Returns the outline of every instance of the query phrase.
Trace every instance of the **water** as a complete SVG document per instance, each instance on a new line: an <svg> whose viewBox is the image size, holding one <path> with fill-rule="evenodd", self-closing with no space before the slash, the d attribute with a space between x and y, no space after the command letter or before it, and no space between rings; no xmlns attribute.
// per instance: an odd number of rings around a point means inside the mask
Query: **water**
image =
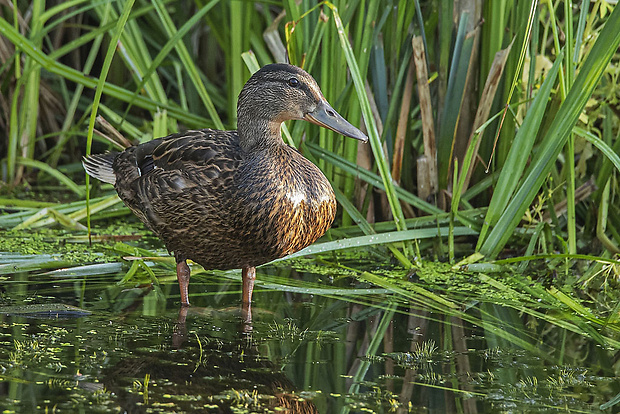
<svg viewBox="0 0 620 414"><path fill-rule="evenodd" d="M612 400L620 391L616 376L618 353L614 344L606 347L571 327L561 328L544 318L517 311L514 306L461 298L464 308L453 311L438 302L415 301L424 291L405 293L337 273L313 273L331 264L311 262L304 272L291 270L286 262L258 269L252 324L243 324L239 309L240 291L239 275L235 272L194 275L190 284L191 307L186 315L180 315L178 289L173 271L163 266L153 266L159 285L137 280L131 284L117 285L129 267L109 274L114 265L96 267L79 272L6 272L1 276L0 371L0 407L3 413L64 412L104 413L237 412L314 412L513 413L598 412L600 405ZM457 298L422 280L417 287L452 302ZM590 325L582 327L593 334L615 336ZM570 320L571 314L554 310L558 319ZM356 269L355 261L347 261L346 269ZM379 268L369 269L364 262L364 270L379 273ZM615 406L602 412L618 412Z"/></svg>

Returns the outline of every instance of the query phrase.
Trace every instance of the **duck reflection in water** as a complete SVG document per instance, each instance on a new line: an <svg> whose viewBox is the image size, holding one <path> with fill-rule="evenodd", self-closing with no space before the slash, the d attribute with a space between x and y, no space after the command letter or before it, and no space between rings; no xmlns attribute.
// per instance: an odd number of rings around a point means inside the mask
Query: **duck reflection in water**
<svg viewBox="0 0 620 414"><path fill-rule="evenodd" d="M258 412L277 411L292 413L319 413L316 407L310 400L305 400L295 393L293 384L271 361L259 355L257 346L249 335L240 334L237 340L229 341L202 334L198 335L174 346L166 345L154 352L152 348L143 350L138 347L132 352L133 356L121 360L116 365L105 372L103 382L107 391L115 395L115 401L125 413L145 413L157 407L166 407L171 412L192 412L231 413L242 407ZM150 385L144 388L145 377ZM140 382L142 390L135 389Z"/></svg>

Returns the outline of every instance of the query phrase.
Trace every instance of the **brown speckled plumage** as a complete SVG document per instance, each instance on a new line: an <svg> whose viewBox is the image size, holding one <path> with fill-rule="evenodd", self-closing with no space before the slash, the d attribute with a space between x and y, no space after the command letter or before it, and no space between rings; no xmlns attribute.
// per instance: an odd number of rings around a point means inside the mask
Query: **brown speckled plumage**
<svg viewBox="0 0 620 414"><path fill-rule="evenodd" d="M190 258L207 269L228 269L257 266L299 250L311 244L329 228L335 216L336 202L330 184L317 167L291 148L285 145L266 149L242 158L237 131L200 130L148 142L143 153L152 154L154 169L139 177L135 164L142 161L136 147L130 148L115 158L113 167L117 174L115 188L126 205L163 240L169 250L174 252L177 261ZM290 194L299 195L300 200L296 205L291 199Z"/></svg>
<svg viewBox="0 0 620 414"><path fill-rule="evenodd" d="M244 283L244 302L251 299L254 267L300 250L317 240L332 224L336 211L335 197L329 182L319 169L296 150L283 143L280 134L280 124L287 119L305 119L363 141L365 136L336 113L324 99L312 77L300 69L289 65L278 64L265 66L249 80L240 95L238 107L239 131L198 130L175 134L126 149L122 152L91 156L85 159L84 165L90 175L113 184L121 199L165 244L174 255L182 270L178 270L183 304L188 305L186 290L190 275L182 276L186 259L191 259L207 269L223 269L244 268L244 282L247 269L252 272L248 294Z"/></svg>

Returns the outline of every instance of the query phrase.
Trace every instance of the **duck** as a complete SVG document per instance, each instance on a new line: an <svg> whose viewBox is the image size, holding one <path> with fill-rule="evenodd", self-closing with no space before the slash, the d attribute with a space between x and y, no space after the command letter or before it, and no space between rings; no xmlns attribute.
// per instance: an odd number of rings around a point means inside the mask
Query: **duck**
<svg viewBox="0 0 620 414"><path fill-rule="evenodd" d="M329 181L317 166L307 159L295 148L284 143L281 134L281 123L290 120L305 120L347 137L367 142L367 135L346 120L328 103L314 78L301 68L289 64L279 63L264 66L253 74L242 88L237 101L237 130L226 131L210 129L192 130L156 139L120 151L86 156L83 160L84 169L91 177L113 185L121 200L146 226L162 240L169 252L174 255L182 308L190 306L188 289L190 278L189 259L207 270L242 269L242 304L247 307L251 303L256 273L256 267L296 252L312 244L329 229L335 218L337 206L334 192Z"/></svg>

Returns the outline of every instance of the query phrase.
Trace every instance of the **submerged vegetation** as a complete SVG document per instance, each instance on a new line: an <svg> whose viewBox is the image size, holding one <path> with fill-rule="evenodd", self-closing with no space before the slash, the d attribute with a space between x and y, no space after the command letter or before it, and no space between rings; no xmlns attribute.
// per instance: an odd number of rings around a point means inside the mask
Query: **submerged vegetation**
<svg viewBox="0 0 620 414"><path fill-rule="evenodd" d="M124 286L138 287L174 280L173 261L120 202L111 185L89 182L81 167L82 155L116 149L191 128L235 129L237 95L250 74L264 64L287 60L311 72L336 110L371 137L367 146L302 121L288 124L282 136L325 171L340 201L337 221L323 240L288 259L263 267L257 281L259 287L347 300L352 311L368 324L361 359L351 366L345 392L365 397L350 407L407 407L407 385L399 394L380 385L359 390L370 366L379 363L414 372L425 385L450 384L463 395L472 391L428 366L432 360L468 349L463 331L484 333L484 353L471 358L484 366L502 353L524 350L550 364L573 363L589 367L602 376L620 376L620 202L620 9L613 0L471 1L343 0L323 3L309 0L260 1L76 0L67 2L35 0L31 2L0 2L0 137L0 244L0 275L2 281L11 273L58 269L53 277L85 277L94 273L122 273ZM568 402L566 389L592 388L585 373L555 366L546 377L526 371L505 395L538 394L541 405ZM265 328L287 350L298 349L300 341L321 341L348 322L334 321L317 306L307 327L289 320ZM389 348L396 320L415 328L410 350ZM14 361L23 361L28 342L15 342ZM498 384L493 372L480 373L472 382ZM454 357L453 375L466 375L468 364ZM14 305L16 300L2 290L0 305ZM223 280L240 278L233 272L212 272ZM455 403L462 412L472 412L465 397ZM605 396L610 399L620 388L609 384ZM227 395L229 399L247 401L252 395ZM194 266L192 278L210 278ZM434 331L441 333L434 343L424 336ZM609 351L607 367L596 358ZM619 399L594 402L614 406ZM351 277L355 286L340 284ZM313 278L298 277L312 271Z"/></svg>

